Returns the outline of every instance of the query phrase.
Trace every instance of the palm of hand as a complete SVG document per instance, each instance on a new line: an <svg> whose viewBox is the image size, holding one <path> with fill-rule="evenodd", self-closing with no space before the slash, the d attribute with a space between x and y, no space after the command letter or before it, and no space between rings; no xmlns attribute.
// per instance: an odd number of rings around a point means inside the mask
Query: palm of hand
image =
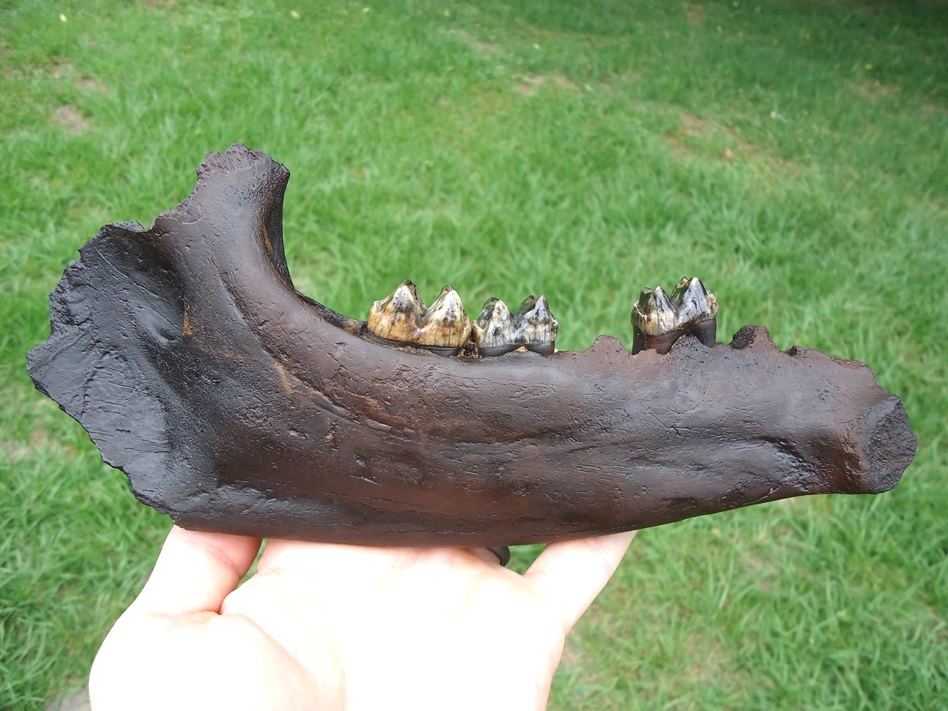
<svg viewBox="0 0 948 711"><path fill-rule="evenodd" d="M625 534L550 545L524 576L501 567L487 550L451 548L376 548L270 540L253 576L238 588L260 545L257 539L186 531L174 528L146 588L113 629L97 657L90 680L93 708L262 709L318 709L443 708L543 709L567 633L614 571L633 534Z"/></svg>

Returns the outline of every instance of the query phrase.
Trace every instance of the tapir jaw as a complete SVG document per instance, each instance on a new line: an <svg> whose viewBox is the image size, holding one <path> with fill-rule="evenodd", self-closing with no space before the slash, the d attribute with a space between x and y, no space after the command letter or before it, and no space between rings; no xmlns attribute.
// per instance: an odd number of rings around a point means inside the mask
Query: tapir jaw
<svg viewBox="0 0 948 711"><path fill-rule="evenodd" d="M472 322L450 286L427 309L410 281L370 307L366 321L342 315L295 291L283 252L282 202L289 172L264 154L238 146L206 159L191 197L146 229L134 223L106 225L80 252L51 296L51 335L27 358L33 382L86 428L107 463L124 470L137 497L186 527L260 536L372 544L496 546L557 540L650 526L792 496L822 493L877 493L893 487L913 458L917 442L899 398L880 389L867 367L799 347L780 352L762 327L744 327L728 345L713 342L718 303L697 279L684 279L669 295L661 288L645 290L632 307L633 353L608 336L581 353L555 350L558 325L546 297L529 297L515 310L491 298Z"/></svg>

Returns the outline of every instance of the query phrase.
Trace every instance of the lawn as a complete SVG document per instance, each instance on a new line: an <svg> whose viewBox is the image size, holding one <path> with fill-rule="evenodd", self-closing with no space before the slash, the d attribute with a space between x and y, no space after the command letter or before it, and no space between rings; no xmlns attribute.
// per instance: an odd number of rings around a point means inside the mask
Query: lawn
<svg viewBox="0 0 948 711"><path fill-rule="evenodd" d="M571 638L554 686L550 709L773 708L947 708L948 690L948 205L948 8L942 0L760 0L622 3L617 0L362 3L342 2L0 2L0 500L0 709L36 709L83 684L101 637L140 588L171 522L134 501L122 474L105 466L79 426L34 391L25 370L25 352L48 336L47 297L67 263L103 223L136 220L146 225L187 196L204 155L238 142L266 151L294 173L286 198L285 229L290 270L299 290L344 313L364 318L370 304L410 277L428 302L450 282L474 312L492 294L514 303L529 293L545 293L560 324L560 349L584 349L602 332L631 343L629 312L640 289L699 274L721 303L719 334L726 340L744 323L767 324L778 346L804 345L868 363L884 387L902 396L920 442L916 460L894 492L874 497L816 497L760 506L643 531L616 576ZM524 569L538 549L515 550L514 566Z"/></svg>

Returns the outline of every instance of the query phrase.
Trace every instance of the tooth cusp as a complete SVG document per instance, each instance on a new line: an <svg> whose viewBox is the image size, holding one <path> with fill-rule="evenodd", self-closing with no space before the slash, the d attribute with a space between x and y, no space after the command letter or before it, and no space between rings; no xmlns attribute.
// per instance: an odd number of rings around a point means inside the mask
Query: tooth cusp
<svg viewBox="0 0 948 711"><path fill-rule="evenodd" d="M546 355L552 355L555 350L555 340L558 329L558 323L553 317L545 296L538 297L529 296L521 305L514 317L514 322L518 329L518 337L521 343L529 350Z"/></svg>
<svg viewBox="0 0 948 711"><path fill-rule="evenodd" d="M677 306L679 325L694 324L716 318L718 308L717 301L713 294L709 293L700 280L696 276L689 279L687 277L680 280L672 296L672 300Z"/></svg>
<svg viewBox="0 0 948 711"><path fill-rule="evenodd" d="M484 305L473 326L475 336L481 355L492 356L501 355L520 347L515 343L513 317L506 303L495 297L491 297Z"/></svg>

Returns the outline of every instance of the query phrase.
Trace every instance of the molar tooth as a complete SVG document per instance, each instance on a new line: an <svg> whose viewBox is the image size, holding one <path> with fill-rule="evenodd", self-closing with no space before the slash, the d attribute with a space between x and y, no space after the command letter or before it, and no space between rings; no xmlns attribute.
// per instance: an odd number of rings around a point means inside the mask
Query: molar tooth
<svg viewBox="0 0 948 711"><path fill-rule="evenodd" d="M687 333L695 336L706 346L714 346L716 337L716 318L718 307L716 299L697 277L689 278L680 279L670 298L661 287L643 290L635 304L631 318L634 329L632 353L635 354L647 348L656 350L660 353L667 353L678 338Z"/></svg>
<svg viewBox="0 0 948 711"><path fill-rule="evenodd" d="M528 350L547 355L552 355L555 351L555 341L558 329L558 324L551 312L545 296L535 297L531 295L522 302L513 318L515 338L519 345L524 345Z"/></svg>
<svg viewBox="0 0 948 711"><path fill-rule="evenodd" d="M388 298L374 302L370 310L367 327L372 334L380 338L402 342L412 342L416 340L418 330L422 327L425 315L425 307L418 295L416 286L410 281L405 280Z"/></svg>
<svg viewBox="0 0 948 711"><path fill-rule="evenodd" d="M456 291L450 285L446 285L442 290L438 298L424 314L421 327L414 342L420 345L450 348L462 348L470 338L472 327L470 320L464 310L462 302Z"/></svg>
<svg viewBox="0 0 948 711"><path fill-rule="evenodd" d="M505 302L495 297L491 297L484 305L473 326L481 354L488 356L496 356L516 349L520 344L516 343L513 318L509 308Z"/></svg>

